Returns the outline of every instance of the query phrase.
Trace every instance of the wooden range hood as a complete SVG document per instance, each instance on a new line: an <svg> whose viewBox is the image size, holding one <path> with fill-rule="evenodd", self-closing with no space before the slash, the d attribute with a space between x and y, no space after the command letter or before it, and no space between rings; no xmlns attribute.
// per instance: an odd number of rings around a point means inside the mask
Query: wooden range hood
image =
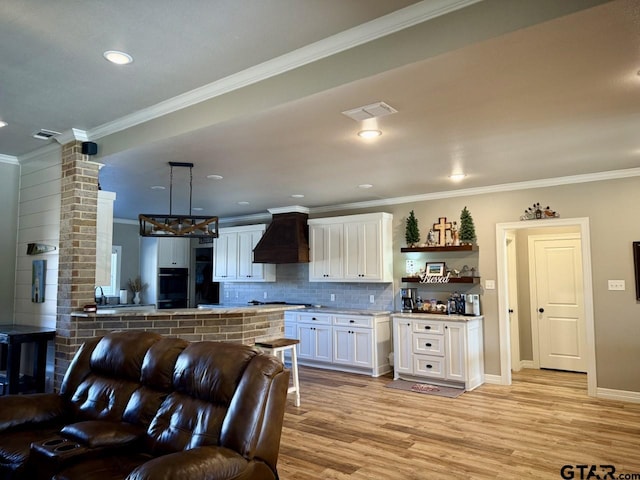
<svg viewBox="0 0 640 480"><path fill-rule="evenodd" d="M283 264L292 263L309 263L309 238L307 221L308 217L308 208L296 206L294 207L286 207L268 210L272 215L272 221L267 228L264 234L253 250L254 256L253 263Z"/></svg>

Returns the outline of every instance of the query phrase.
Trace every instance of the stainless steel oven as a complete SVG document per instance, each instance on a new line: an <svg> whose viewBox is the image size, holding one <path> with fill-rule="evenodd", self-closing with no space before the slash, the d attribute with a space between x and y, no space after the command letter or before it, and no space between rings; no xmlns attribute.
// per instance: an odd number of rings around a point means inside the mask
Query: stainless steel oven
<svg viewBox="0 0 640 480"><path fill-rule="evenodd" d="M189 303L188 290L189 292L189 272L187 268L159 268L157 308L158 309L187 308Z"/></svg>

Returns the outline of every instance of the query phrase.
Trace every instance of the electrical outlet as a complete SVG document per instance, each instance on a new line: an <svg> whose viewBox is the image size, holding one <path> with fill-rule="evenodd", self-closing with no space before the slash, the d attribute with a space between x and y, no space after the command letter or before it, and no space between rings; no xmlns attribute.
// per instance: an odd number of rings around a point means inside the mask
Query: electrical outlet
<svg viewBox="0 0 640 480"><path fill-rule="evenodd" d="M264 299L267 299L267 295L268 296L266 291L264 291L263 296Z"/></svg>
<svg viewBox="0 0 640 480"><path fill-rule="evenodd" d="M331 293L333 294L330 294L330 301L333 302L335 301L335 294Z"/></svg>
<svg viewBox="0 0 640 480"><path fill-rule="evenodd" d="M374 295L370 295L369 298L370 303L375 303L375 297Z"/></svg>
<svg viewBox="0 0 640 480"><path fill-rule="evenodd" d="M225 293L225 298L229 298L229 293L227 290Z"/></svg>
<svg viewBox="0 0 640 480"><path fill-rule="evenodd" d="M495 288L495 280L486 280L485 283L485 289L490 290L494 290Z"/></svg>
<svg viewBox="0 0 640 480"><path fill-rule="evenodd" d="M608 280L608 290L613 291L624 291L626 287L625 286L625 280Z"/></svg>

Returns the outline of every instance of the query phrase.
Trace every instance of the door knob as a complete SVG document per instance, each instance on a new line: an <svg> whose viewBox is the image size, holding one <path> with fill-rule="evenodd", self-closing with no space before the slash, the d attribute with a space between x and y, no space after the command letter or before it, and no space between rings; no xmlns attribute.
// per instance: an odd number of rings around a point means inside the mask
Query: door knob
<svg viewBox="0 0 640 480"><path fill-rule="evenodd" d="M540 313L544 313L544 307L543 309L542 307L538 309L539 314Z"/></svg>

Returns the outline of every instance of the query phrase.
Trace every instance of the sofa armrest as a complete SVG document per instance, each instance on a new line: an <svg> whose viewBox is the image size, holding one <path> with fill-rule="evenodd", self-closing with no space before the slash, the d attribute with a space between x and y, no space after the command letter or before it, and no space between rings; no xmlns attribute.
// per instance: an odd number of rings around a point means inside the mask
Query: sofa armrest
<svg viewBox="0 0 640 480"><path fill-rule="evenodd" d="M259 478L254 476L254 464L232 450L223 447L209 446L204 446L156 457L140 466L130 473L126 480L194 480L205 479L209 480L248 479Z"/></svg>
<svg viewBox="0 0 640 480"><path fill-rule="evenodd" d="M60 395L52 393L44 393L42 394L12 395L0 396L0 432L13 428L22 426L52 423L65 417L64 401Z"/></svg>

